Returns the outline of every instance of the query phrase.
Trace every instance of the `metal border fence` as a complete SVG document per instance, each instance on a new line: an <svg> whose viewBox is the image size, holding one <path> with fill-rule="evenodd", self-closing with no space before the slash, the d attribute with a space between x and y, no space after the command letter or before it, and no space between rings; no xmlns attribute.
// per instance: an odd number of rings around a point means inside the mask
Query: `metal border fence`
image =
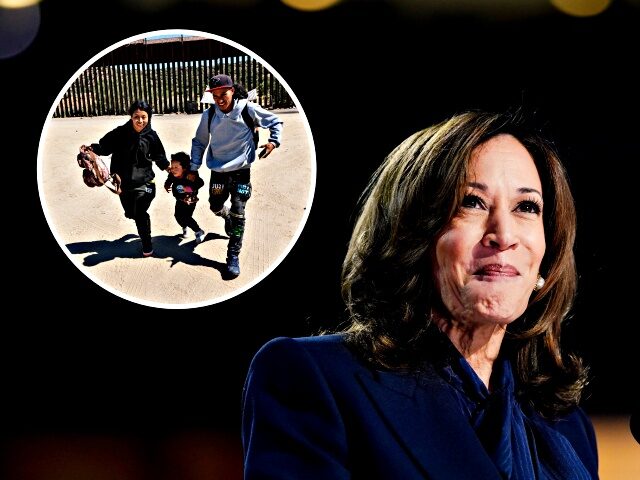
<svg viewBox="0 0 640 480"><path fill-rule="evenodd" d="M54 113L54 117L71 117L127 114L127 110L134 100L143 99L150 103L156 113L200 113L209 106L200 102L207 85L208 78L219 73L226 73L248 90L257 89L257 102L265 108L292 108L294 104L287 92L273 75L261 64L253 58L226 44L212 39L197 37L179 37L171 39L142 40L123 46L104 56L80 74L63 96Z"/></svg>

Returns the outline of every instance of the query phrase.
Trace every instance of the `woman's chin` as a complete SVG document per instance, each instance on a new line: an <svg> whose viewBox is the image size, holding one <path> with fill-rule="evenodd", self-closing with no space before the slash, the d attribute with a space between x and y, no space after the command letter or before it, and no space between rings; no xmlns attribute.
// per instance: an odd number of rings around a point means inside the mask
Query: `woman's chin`
<svg viewBox="0 0 640 480"><path fill-rule="evenodd" d="M507 326L521 316L524 311L525 310L518 305L514 305L509 302L502 302L498 301L494 298L490 299L484 299L476 304L474 317L480 322L477 323L501 325Z"/></svg>
<svg viewBox="0 0 640 480"><path fill-rule="evenodd" d="M492 282L481 282L475 285L465 293L470 294L467 298L472 301L467 303L467 305L473 305L473 309L478 316L493 319L496 323L507 324L520 317L527 307L530 296L530 291L525 288L524 282L518 281L496 281Z"/></svg>

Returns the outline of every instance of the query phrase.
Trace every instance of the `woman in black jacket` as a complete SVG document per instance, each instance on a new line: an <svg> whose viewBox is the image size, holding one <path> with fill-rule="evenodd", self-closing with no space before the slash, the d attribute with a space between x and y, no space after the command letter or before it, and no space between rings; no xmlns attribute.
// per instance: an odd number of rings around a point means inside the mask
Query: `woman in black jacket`
<svg viewBox="0 0 640 480"><path fill-rule="evenodd" d="M142 242L143 256L147 257L153 255L150 218L147 212L156 191L152 161L162 170L168 170L170 164L166 157L164 148L158 135L151 127L152 109L146 101L136 100L131 105L128 112L131 117L129 121L106 134L99 142L93 144L89 147L82 145L80 150L91 149L98 155L111 155L110 171L119 175L122 183L121 188L120 200L124 210L125 217L135 220L138 233Z"/></svg>

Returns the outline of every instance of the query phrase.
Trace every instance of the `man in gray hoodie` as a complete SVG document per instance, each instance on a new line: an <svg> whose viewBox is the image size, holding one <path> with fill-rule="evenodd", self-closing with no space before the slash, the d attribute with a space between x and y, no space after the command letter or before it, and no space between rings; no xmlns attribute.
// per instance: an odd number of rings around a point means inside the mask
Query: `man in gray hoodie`
<svg viewBox="0 0 640 480"><path fill-rule="evenodd" d="M247 100L247 92L241 85L233 83L231 77L221 74L212 77L207 84L215 102L211 108L204 112L192 142L191 157L191 171L198 171L206 149L206 165L211 171L209 190L210 209L225 220L225 231L229 237L226 262L228 279L236 278L240 275L239 258L245 224L245 206L251 195L250 170L251 165L256 158L257 136L256 132L259 127L269 129L270 133L268 141L263 146L258 158L266 157L281 144L282 122L278 116L256 104ZM231 208L227 208L223 203L231 197Z"/></svg>

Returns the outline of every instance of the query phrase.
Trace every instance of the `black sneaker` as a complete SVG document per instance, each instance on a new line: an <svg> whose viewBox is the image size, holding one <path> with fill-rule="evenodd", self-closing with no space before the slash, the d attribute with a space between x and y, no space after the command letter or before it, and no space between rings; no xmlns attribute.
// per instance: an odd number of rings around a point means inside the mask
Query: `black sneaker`
<svg viewBox="0 0 640 480"><path fill-rule="evenodd" d="M153 255L153 249L151 241L149 239L148 243L147 241L143 241L142 244L142 251L143 257L149 257Z"/></svg>
<svg viewBox="0 0 640 480"><path fill-rule="evenodd" d="M232 254L227 257L227 273L229 278L237 278L240 274L239 259L238 255Z"/></svg>

